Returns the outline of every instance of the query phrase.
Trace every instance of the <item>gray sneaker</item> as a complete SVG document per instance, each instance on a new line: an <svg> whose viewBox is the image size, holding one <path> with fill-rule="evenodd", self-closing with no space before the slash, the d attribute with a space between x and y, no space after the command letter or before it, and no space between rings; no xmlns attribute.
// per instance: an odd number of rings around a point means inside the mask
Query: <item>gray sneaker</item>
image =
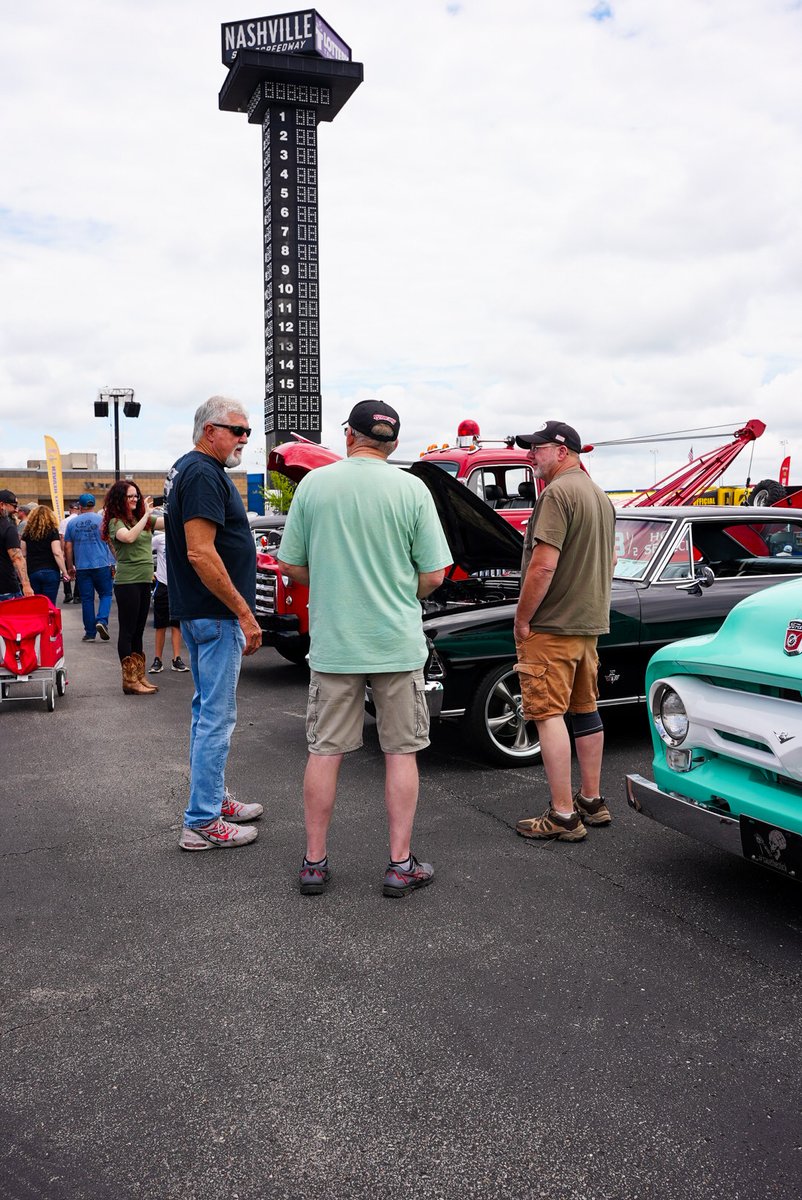
<svg viewBox="0 0 802 1200"><path fill-rule="evenodd" d="M221 816L226 820L236 823L249 822L260 818L263 814L263 806L258 803L247 803L239 802L226 786L221 809Z"/></svg>
<svg viewBox="0 0 802 1200"><path fill-rule="evenodd" d="M321 894L326 890L331 878L331 871L328 865L328 858L321 863L309 863L304 859L300 872L299 881L300 893L304 895L316 895Z"/></svg>
<svg viewBox="0 0 802 1200"><path fill-rule="evenodd" d="M201 826L192 828L183 827L179 843L180 849L190 851L201 851L219 848L229 848L243 846L257 839L258 832L254 826L233 824L220 818Z"/></svg>
<svg viewBox="0 0 802 1200"><path fill-rule="evenodd" d="M419 888L427 886L433 881L434 869L431 864L419 862L412 854L410 869L404 869L398 864L390 862L385 873L383 885L383 896L393 898L400 898Z"/></svg>

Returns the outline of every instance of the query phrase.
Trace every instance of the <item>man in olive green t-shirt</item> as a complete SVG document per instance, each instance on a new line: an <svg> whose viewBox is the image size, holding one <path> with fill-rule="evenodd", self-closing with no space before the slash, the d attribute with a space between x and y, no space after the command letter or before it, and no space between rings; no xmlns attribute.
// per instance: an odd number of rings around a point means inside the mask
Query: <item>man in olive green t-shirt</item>
<svg viewBox="0 0 802 1200"><path fill-rule="evenodd" d="M615 513L609 498L584 472L578 459L582 443L575 429L560 421L547 421L536 433L516 437L517 444L528 449L535 476L548 484L536 504L526 532L522 565L522 585L514 625L524 716L536 722L551 798L549 807L543 815L519 820L515 830L527 838L578 841L586 836L586 825L608 825L612 818L600 792L603 728L597 709L597 636L608 631L612 571L615 560ZM564 717L570 714L581 778L580 789L572 795L570 738Z"/></svg>

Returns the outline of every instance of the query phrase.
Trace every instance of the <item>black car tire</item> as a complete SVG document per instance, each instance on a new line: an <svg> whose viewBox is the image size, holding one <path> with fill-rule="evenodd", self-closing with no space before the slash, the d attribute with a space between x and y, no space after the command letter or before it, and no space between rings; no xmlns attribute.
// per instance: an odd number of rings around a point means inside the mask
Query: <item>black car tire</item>
<svg viewBox="0 0 802 1200"><path fill-rule="evenodd" d="M480 749L483 755L499 765L514 767L533 765L541 760L540 744L535 724L524 720L521 710L521 688L514 661L496 667L481 679L466 715L464 728L471 745Z"/></svg>
<svg viewBox="0 0 802 1200"><path fill-rule="evenodd" d="M786 490L779 482L771 479L767 479L759 482L753 489L749 497L749 504L753 506L770 506L785 498Z"/></svg>

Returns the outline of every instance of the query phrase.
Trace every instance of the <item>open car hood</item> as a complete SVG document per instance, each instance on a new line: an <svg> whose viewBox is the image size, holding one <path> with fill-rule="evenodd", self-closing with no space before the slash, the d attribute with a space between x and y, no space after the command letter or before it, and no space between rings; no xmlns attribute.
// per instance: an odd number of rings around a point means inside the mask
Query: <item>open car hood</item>
<svg viewBox="0 0 802 1200"><path fill-rule="evenodd" d="M479 570L502 569L520 571L523 542L523 537L482 500L433 462L419 461L411 465L408 470L422 480L430 490L455 563L469 574Z"/></svg>
<svg viewBox="0 0 802 1200"><path fill-rule="evenodd" d="M297 440L286 442L278 445L271 450L268 457L267 470L280 472L294 482L299 483L310 470L339 461L343 456L330 449L307 440L298 435L294 435Z"/></svg>
<svg viewBox="0 0 802 1200"><path fill-rule="evenodd" d="M520 570L523 541L522 536L465 486L451 478L446 471L431 462L419 461L406 468L424 482L432 495L455 564L469 574L482 570ZM278 445L270 451L267 466L298 482L311 470L339 461L342 456L327 448L302 439Z"/></svg>

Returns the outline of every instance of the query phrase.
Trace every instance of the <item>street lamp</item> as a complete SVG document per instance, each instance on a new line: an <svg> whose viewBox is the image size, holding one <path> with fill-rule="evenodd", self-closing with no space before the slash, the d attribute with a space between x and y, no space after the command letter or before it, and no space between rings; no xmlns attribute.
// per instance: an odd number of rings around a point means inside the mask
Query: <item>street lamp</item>
<svg viewBox="0 0 802 1200"><path fill-rule="evenodd" d="M124 400L123 411L125 417L138 418L142 406L134 400L134 390L129 388L117 389L106 388L99 391L98 398L94 403L94 415L98 418L107 418L109 413L109 400L113 401L114 407L114 438L115 460L115 482L120 480L119 430L119 401Z"/></svg>

